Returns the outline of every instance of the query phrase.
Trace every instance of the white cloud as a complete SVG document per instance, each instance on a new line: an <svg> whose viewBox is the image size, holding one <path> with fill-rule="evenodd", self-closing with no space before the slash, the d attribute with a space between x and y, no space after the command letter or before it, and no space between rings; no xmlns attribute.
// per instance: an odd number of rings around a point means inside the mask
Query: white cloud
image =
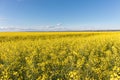
<svg viewBox="0 0 120 80"><path fill-rule="evenodd" d="M55 24L58 26L62 26L62 23L57 23L59 24Z"/></svg>
<svg viewBox="0 0 120 80"><path fill-rule="evenodd" d="M9 19L2 17L0 17L0 22L7 21Z"/></svg>
<svg viewBox="0 0 120 80"><path fill-rule="evenodd" d="M0 27L0 31L65 31L69 29L66 29L66 28L61 25L63 24L55 24L57 25L48 26L50 25L46 26L41 26L27 27L22 27L8 26L2 26Z"/></svg>

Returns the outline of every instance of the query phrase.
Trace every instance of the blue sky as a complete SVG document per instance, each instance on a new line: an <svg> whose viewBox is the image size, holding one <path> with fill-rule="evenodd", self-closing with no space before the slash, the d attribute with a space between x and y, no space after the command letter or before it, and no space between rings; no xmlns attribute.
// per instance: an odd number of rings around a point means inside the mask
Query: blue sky
<svg viewBox="0 0 120 80"><path fill-rule="evenodd" d="M57 26L59 25L66 28L71 29L111 29L120 29L120 0L0 0L0 27L11 27L28 28L32 28L50 26Z"/></svg>

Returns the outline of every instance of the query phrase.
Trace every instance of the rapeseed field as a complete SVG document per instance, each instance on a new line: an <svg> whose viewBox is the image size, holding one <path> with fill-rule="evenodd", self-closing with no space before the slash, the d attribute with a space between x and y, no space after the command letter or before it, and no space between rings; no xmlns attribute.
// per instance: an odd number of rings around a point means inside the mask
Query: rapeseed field
<svg viewBox="0 0 120 80"><path fill-rule="evenodd" d="M120 80L120 32L1 32L0 35L0 80Z"/></svg>

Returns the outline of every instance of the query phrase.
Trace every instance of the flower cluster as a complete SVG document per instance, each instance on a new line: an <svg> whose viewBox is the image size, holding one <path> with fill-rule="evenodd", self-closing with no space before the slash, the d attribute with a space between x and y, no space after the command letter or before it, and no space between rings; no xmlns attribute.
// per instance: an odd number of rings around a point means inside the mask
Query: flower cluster
<svg viewBox="0 0 120 80"><path fill-rule="evenodd" d="M0 33L0 80L119 80L120 78L120 37L119 39L120 33L118 32L10 32L6 33L2 32L4 33Z"/></svg>

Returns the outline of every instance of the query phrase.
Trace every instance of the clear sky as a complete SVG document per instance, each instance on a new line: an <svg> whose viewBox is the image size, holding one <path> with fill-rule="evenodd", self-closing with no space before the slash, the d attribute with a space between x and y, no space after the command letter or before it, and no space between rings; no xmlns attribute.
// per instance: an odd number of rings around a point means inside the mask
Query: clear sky
<svg viewBox="0 0 120 80"><path fill-rule="evenodd" d="M73 29L120 29L120 0L0 0L0 27L21 27L19 28L32 27L32 28L39 27L50 26L60 25L63 27Z"/></svg>

